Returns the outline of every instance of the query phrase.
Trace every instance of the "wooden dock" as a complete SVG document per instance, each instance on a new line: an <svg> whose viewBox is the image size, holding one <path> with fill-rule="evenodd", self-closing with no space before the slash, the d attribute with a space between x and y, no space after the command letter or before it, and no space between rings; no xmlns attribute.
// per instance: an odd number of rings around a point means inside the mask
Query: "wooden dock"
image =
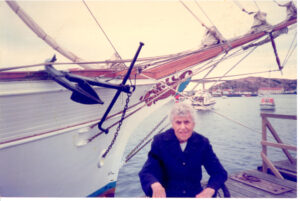
<svg viewBox="0 0 300 201"><path fill-rule="evenodd" d="M284 119L297 120L297 116L293 115L283 115L275 114L261 113L262 121L262 141L261 139L262 150L261 154L262 160L262 166L258 167L257 170L248 170L238 173L230 175L225 184L230 192L230 196L234 198L297 198L297 159L292 157L288 150L297 152L297 147L292 145L284 144L276 131L268 119L271 118ZM267 148L269 146L281 149L288 159L283 161L272 162L267 155ZM267 140L267 131L270 131L276 142L271 142Z"/></svg>
<svg viewBox="0 0 300 201"><path fill-rule="evenodd" d="M227 187L229 191L232 198L297 198L297 184L296 182L285 179L283 180L276 177L272 175L261 172L257 170L246 170L248 171L244 171L241 173L237 173L229 176L229 177L225 184ZM235 179L233 179L236 175L240 175L244 173L246 173L246 174L254 177L259 179L260 182L265 181L269 182L272 184L281 186L286 189L286 192L281 192L283 193L277 192L270 192L266 190L264 190L258 187L252 186L248 184L242 182ZM265 185L265 188L270 188L270 185ZM255 181L251 182L255 185Z"/></svg>

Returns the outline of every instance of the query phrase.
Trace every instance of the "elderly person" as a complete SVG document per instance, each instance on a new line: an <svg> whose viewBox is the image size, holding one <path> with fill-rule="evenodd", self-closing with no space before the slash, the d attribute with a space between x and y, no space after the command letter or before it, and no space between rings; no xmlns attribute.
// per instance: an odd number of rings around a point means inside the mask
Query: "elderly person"
<svg viewBox="0 0 300 201"><path fill-rule="evenodd" d="M207 138L193 131L195 124L195 113L193 109L190 105L183 103L176 103L170 113L170 119L172 124L172 128L162 133L155 136L151 146L151 150L149 151L148 158L139 174L140 179L143 190L147 196L152 197L212 197L221 186L223 185L227 178L227 173L214 153L209 141ZM210 176L207 186L204 190L200 182L202 178L202 164Z"/></svg>

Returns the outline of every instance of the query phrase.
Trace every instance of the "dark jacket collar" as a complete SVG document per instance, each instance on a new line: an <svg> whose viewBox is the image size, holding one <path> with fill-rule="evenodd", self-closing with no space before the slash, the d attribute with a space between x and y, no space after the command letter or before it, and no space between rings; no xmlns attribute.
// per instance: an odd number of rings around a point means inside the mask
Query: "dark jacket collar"
<svg viewBox="0 0 300 201"><path fill-rule="evenodd" d="M176 147L175 151L178 148L180 148L179 141L176 136L173 128L170 128L164 133L163 138L164 141L168 141L167 143L168 148L172 149ZM193 135L188 139L187 146L185 150L188 151L192 151L196 149L200 146L202 140L202 136L196 132L195 131L191 134Z"/></svg>

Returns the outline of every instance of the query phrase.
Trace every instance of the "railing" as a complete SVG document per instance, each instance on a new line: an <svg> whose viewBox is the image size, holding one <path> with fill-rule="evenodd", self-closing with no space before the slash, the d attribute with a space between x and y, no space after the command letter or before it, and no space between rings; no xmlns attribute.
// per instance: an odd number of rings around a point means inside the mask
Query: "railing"
<svg viewBox="0 0 300 201"><path fill-rule="evenodd" d="M262 121L262 140L261 142L262 146L262 150L261 155L263 164L262 167L262 172L267 173L268 168L272 171L275 176L279 178L284 179L282 175L271 161L268 159L267 154L267 146L278 148L281 148L291 164L295 164L297 162L296 161L291 155L288 151L288 150L297 151L297 147L295 146L284 144L275 130L268 119L269 118L288 119L293 120L297 120L297 116L295 115L283 115L275 114L261 113ZM277 142L277 143L267 141L267 129L269 129L269 130Z"/></svg>

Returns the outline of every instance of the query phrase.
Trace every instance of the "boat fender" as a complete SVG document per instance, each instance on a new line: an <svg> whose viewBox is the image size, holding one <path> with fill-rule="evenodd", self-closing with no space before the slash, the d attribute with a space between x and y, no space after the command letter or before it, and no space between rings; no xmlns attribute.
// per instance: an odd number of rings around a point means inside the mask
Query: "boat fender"
<svg viewBox="0 0 300 201"><path fill-rule="evenodd" d="M89 139L85 136L89 136L88 135L91 129L90 127L85 127L83 128L82 128L78 130L78 134L75 144L77 147L81 147L87 145L89 143Z"/></svg>
<svg viewBox="0 0 300 201"><path fill-rule="evenodd" d="M105 150L104 148L99 156L98 161L98 168L100 168L104 166L104 160L105 162L104 153L106 152L106 148Z"/></svg>

